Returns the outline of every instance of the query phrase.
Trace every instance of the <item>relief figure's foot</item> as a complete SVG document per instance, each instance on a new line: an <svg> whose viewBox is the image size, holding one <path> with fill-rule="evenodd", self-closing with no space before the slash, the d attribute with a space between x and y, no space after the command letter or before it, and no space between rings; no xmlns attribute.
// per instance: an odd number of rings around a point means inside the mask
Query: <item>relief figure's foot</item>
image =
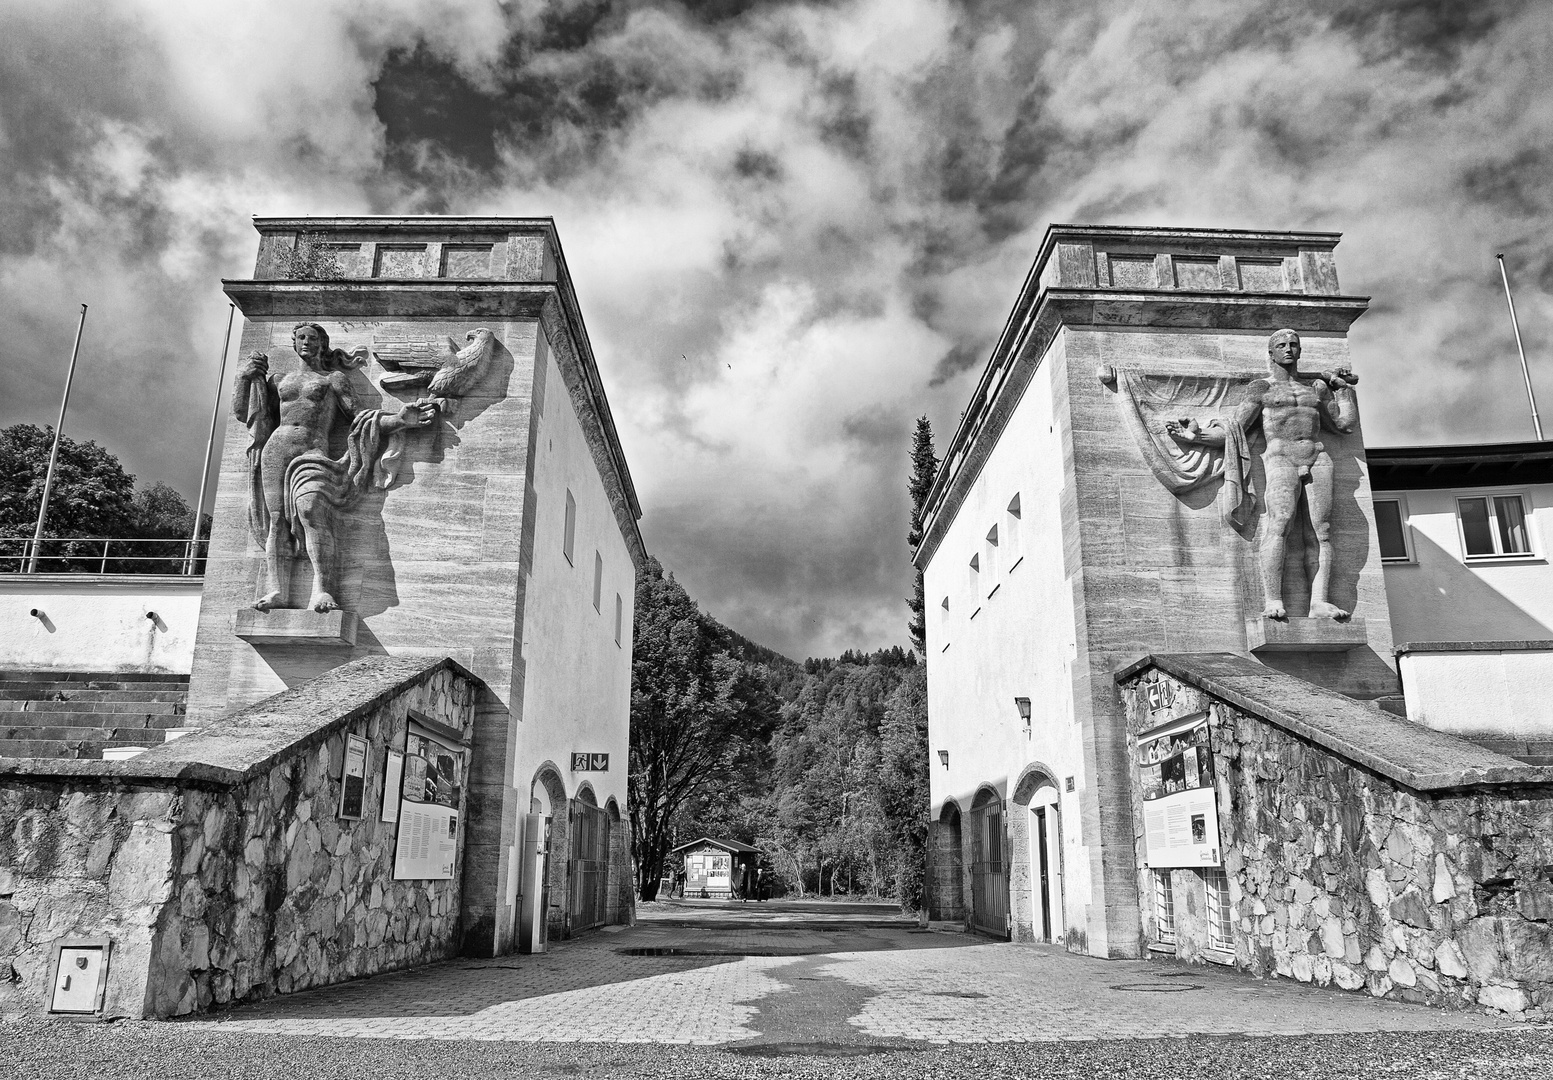
<svg viewBox="0 0 1553 1080"><path fill-rule="evenodd" d="M1338 621L1343 621L1349 618L1349 612L1325 601L1313 601L1310 606L1309 615L1313 618L1328 618Z"/></svg>
<svg viewBox="0 0 1553 1080"><path fill-rule="evenodd" d="M307 606L312 610L322 613L338 609L339 605L327 591L316 591Z"/></svg>
<svg viewBox="0 0 1553 1080"><path fill-rule="evenodd" d="M1281 621L1286 619L1287 615L1285 607L1280 598L1279 600L1269 600L1263 611L1263 616Z"/></svg>
<svg viewBox="0 0 1553 1080"><path fill-rule="evenodd" d="M277 590L266 594L253 602L252 606L255 610L266 612L281 605L281 595Z"/></svg>

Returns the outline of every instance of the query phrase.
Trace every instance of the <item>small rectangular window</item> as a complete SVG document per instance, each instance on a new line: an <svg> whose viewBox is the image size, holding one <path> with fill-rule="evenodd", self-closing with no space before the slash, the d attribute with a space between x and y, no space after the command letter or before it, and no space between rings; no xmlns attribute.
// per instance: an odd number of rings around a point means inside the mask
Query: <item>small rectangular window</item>
<svg viewBox="0 0 1553 1080"><path fill-rule="evenodd" d="M1226 952L1234 952L1233 915L1227 876L1222 868L1204 868L1203 875L1207 893L1208 933L1208 943L1210 948Z"/></svg>
<svg viewBox="0 0 1553 1080"><path fill-rule="evenodd" d="M971 595L974 600L980 596L979 588L981 564L979 554L972 556L969 565L969 582Z"/></svg>
<svg viewBox="0 0 1553 1080"><path fill-rule="evenodd" d="M985 557L984 563L987 581L988 595L997 588L997 556L999 544L999 531L997 525L993 525L986 536Z"/></svg>
<svg viewBox="0 0 1553 1080"><path fill-rule="evenodd" d="M1156 938L1161 944L1174 944L1176 939L1176 931L1171 870L1159 870L1154 872L1155 884L1155 906Z"/></svg>
<svg viewBox="0 0 1553 1080"><path fill-rule="evenodd" d="M1406 537L1406 528L1402 512L1400 500L1378 499L1373 502L1382 561L1408 561L1410 557Z"/></svg>
<svg viewBox="0 0 1553 1080"><path fill-rule="evenodd" d="M617 593L615 597L615 612L614 640L618 647L622 644L623 630L623 600L621 594Z"/></svg>
<svg viewBox="0 0 1553 1080"><path fill-rule="evenodd" d="M1457 500L1464 552L1467 557L1496 557L1531 554L1523 497L1518 495L1465 497Z"/></svg>
<svg viewBox="0 0 1553 1080"><path fill-rule="evenodd" d="M601 611L601 603L603 564L601 553L596 551L593 584L593 605L596 611Z"/></svg>
<svg viewBox="0 0 1553 1080"><path fill-rule="evenodd" d="M574 551L576 520L576 505L574 497L568 488L565 498L565 515L563 545L563 553L568 563L574 565Z"/></svg>

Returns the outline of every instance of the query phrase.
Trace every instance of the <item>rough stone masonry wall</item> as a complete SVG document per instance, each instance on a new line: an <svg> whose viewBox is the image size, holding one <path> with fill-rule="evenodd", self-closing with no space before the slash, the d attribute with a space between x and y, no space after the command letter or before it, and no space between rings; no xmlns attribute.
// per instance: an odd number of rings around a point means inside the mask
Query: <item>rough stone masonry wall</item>
<svg viewBox="0 0 1553 1080"><path fill-rule="evenodd" d="M104 1015L171 1016L243 999L270 996L455 955L459 948L461 853L452 881L392 880L396 824L380 822L386 747L403 748L409 709L467 733L478 686L445 666L384 703L301 747L244 784L219 789L8 779L0 788L0 911L0 1013L45 1009L51 947L62 937L109 937L114 943ZM365 735L371 747L362 819L337 818L346 734Z"/></svg>
<svg viewBox="0 0 1553 1080"><path fill-rule="evenodd" d="M1176 715L1208 710L1226 873L1235 917L1233 963L1242 969L1392 998L1454 1007L1483 1006L1536 1018L1553 1012L1553 794L1545 788L1471 788L1431 794L1418 792L1157 670L1143 677L1169 683ZM1183 959L1193 959L1203 917L1200 886L1194 893L1177 890L1177 935ZM1149 714L1136 681L1126 691L1132 734L1166 719ZM1153 915L1145 899L1145 933L1153 940ZM1140 883L1144 898L1153 896L1146 877ZM1200 880L1195 871L1177 871L1176 876Z"/></svg>

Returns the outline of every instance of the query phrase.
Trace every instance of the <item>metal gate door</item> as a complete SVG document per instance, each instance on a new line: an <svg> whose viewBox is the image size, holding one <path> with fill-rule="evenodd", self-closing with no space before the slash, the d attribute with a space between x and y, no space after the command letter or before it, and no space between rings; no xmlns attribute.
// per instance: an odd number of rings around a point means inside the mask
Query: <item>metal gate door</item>
<svg viewBox="0 0 1553 1080"><path fill-rule="evenodd" d="M973 833L973 861L971 871L972 895L972 923L976 930L1000 937L1008 937L1008 889L1003 850L1004 843L1001 808L995 803L984 808L973 810L971 817Z"/></svg>
<svg viewBox="0 0 1553 1080"><path fill-rule="evenodd" d="M607 811L576 801L572 816L572 861L569 905L572 931L576 933L589 929L603 922L605 915L605 892L607 883L610 823Z"/></svg>

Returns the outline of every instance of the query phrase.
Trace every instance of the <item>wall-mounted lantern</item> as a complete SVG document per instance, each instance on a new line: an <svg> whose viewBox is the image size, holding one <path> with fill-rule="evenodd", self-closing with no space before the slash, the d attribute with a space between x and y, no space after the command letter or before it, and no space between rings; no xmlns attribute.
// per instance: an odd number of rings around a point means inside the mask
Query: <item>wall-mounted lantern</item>
<svg viewBox="0 0 1553 1080"><path fill-rule="evenodd" d="M949 761L949 751L940 748L937 753L942 766L947 769Z"/></svg>
<svg viewBox="0 0 1553 1080"><path fill-rule="evenodd" d="M1026 735L1029 737L1031 733L1031 703L1030 698L1021 696L1014 699L1020 716L1023 722Z"/></svg>

